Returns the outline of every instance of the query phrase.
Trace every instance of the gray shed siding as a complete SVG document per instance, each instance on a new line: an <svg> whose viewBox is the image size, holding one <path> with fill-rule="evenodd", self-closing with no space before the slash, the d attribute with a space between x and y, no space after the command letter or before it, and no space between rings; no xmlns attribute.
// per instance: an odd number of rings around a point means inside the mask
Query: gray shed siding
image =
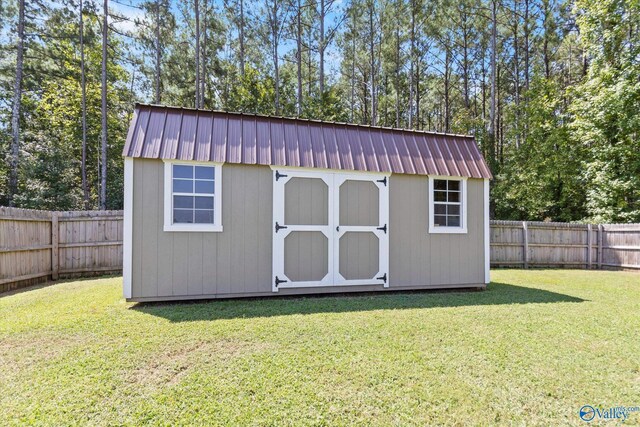
<svg viewBox="0 0 640 427"><path fill-rule="evenodd" d="M222 217L223 233L163 232L164 164L161 160L133 159L133 194L131 300L142 301L250 296L260 296L455 287L484 286L483 181L479 179L468 179L468 234L428 234L428 178L420 175L392 175L390 179L390 224L389 289L376 285L282 289L277 293L272 293L272 250L273 174L268 166L229 164L223 165L222 192ZM300 194L309 194L318 189L301 190ZM295 213L305 217L312 212Z"/></svg>

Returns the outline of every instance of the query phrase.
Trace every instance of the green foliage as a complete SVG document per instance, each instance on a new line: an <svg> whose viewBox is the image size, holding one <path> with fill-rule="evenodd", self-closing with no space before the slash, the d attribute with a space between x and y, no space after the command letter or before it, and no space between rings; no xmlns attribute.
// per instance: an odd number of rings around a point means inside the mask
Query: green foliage
<svg viewBox="0 0 640 427"><path fill-rule="evenodd" d="M615 222L640 222L640 115L640 65L630 65L622 70L610 70L590 73L586 82L576 88L576 100L572 106L572 111L575 116L571 129L574 142L588 147L588 154L583 163L583 175L586 183L587 207L590 216L594 221Z"/></svg>
<svg viewBox="0 0 640 427"><path fill-rule="evenodd" d="M564 124L568 118L562 111L563 99L557 96L559 89L557 83L538 76L532 83L531 88L526 95L529 99L526 109L530 131L522 145L504 165L496 181L493 196L495 201L497 218L524 220L530 219L564 221L578 221L586 216L585 205L584 180L580 172L585 150L580 144L574 144L569 137L568 128Z"/></svg>
<svg viewBox="0 0 640 427"><path fill-rule="evenodd" d="M204 107L271 115L276 113L275 62L278 58L279 115L370 124L375 116L378 125L473 134L492 171L491 214L499 219L575 221L584 220L625 222L640 221L640 33L640 2L636 0L542 0L538 2L497 2L497 50L494 136L489 134L491 95L491 17L489 0L434 1L412 0L353 0L332 3L325 21L325 88L321 95L319 88L320 5L312 0L300 0L300 53L297 44L297 2L230 0L200 0L200 63L204 89ZM77 209L84 206L81 190L81 143L78 0L62 0L52 3L35 0L27 2L27 31L21 118L20 193L14 200L22 207ZM121 208L123 185L121 151L135 100L190 107L195 104L195 1L135 0L131 7L112 3L108 48L108 207ZM87 171L90 207L96 207L99 188L99 151L101 131L101 5L85 0L84 29L87 87ZM16 1L0 3L0 158L8 158L11 141L10 128L15 62ZM6 201L9 162L0 162L0 205ZM117 25L129 19L122 10L141 12L126 32ZM242 23L245 37L242 50L239 37ZM273 40L278 40L279 50L274 58ZM303 93L298 103L298 74ZM244 75L239 66L244 52ZM238 14L242 2L245 15Z"/></svg>

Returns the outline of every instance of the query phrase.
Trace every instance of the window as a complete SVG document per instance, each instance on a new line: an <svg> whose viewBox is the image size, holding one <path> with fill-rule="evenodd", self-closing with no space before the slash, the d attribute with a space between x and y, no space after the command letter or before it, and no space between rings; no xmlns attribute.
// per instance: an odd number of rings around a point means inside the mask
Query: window
<svg viewBox="0 0 640 427"><path fill-rule="evenodd" d="M466 178L436 177L429 177L429 233L467 233L466 218Z"/></svg>
<svg viewBox="0 0 640 427"><path fill-rule="evenodd" d="M221 165L209 163L183 163L165 162L165 218L164 231L222 231L221 218Z"/></svg>

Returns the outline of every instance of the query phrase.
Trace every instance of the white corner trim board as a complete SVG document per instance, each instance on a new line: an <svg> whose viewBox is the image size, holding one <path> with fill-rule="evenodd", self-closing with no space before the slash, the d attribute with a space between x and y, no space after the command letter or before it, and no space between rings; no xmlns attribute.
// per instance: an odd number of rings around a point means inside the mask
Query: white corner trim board
<svg viewBox="0 0 640 427"><path fill-rule="evenodd" d="M133 232L132 228L133 224L133 190L134 180L133 166L134 161L133 158L128 157L124 159L124 208L123 231L123 294L125 298L132 298L132 236Z"/></svg>
<svg viewBox="0 0 640 427"><path fill-rule="evenodd" d="M490 184L489 179L484 179L484 248L484 262L485 280L485 284L490 284L490 213Z"/></svg>
<svg viewBox="0 0 640 427"><path fill-rule="evenodd" d="M467 177L437 176L430 175L428 179L429 221L429 227L428 232L431 234L468 234L467 223ZM460 182L461 199L460 225L459 227L447 226L435 226L434 219L434 180L441 180L458 181Z"/></svg>
<svg viewBox="0 0 640 427"><path fill-rule="evenodd" d="M164 222L163 231L168 232L223 232L222 217L222 179L223 163L213 162L190 161L176 160L164 160ZM214 192L213 196L214 202L214 220L213 224L183 223L173 224L173 191L172 187L173 175L173 165L191 165L215 167L214 184Z"/></svg>

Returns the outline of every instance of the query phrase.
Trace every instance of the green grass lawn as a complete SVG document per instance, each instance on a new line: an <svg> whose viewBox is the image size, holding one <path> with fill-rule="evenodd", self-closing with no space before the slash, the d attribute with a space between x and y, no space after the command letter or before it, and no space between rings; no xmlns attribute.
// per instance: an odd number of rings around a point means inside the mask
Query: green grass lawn
<svg viewBox="0 0 640 427"><path fill-rule="evenodd" d="M636 273L558 270L493 270L493 282L485 292L410 293L312 298L286 298L169 304L132 304L121 299L121 277L65 282L0 297L0 425L140 425L144 424L255 425L491 425L495 424L582 425L577 412L583 404L610 406L640 406L640 275ZM640 414L632 414L625 425L640 425Z"/></svg>

